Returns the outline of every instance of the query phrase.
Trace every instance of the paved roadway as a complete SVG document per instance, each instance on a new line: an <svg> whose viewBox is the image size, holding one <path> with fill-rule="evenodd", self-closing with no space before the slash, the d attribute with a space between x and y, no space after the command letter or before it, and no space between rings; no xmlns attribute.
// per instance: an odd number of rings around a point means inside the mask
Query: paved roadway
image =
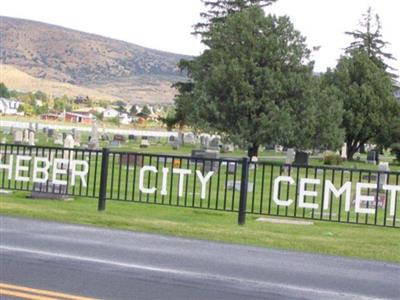
<svg viewBox="0 0 400 300"><path fill-rule="evenodd" d="M0 220L0 283L18 285L101 299L316 299L400 299L400 264L388 263L302 253L179 238L150 234L111 230L2 216Z"/></svg>

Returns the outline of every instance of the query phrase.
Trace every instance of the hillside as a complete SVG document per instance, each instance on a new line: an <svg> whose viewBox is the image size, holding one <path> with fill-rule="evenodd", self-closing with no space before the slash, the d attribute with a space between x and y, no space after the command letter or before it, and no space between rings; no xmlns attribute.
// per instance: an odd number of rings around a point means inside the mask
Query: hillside
<svg viewBox="0 0 400 300"><path fill-rule="evenodd" d="M183 78L176 65L181 58L189 58L186 56L154 50L125 42L44 23L6 17L0 17L0 63L11 66L30 75L35 78L43 79L56 83L66 83L81 88L88 88L104 94L137 102L171 102L174 94L170 86L172 82ZM0 74L8 81L7 74ZM11 85L10 88L18 88Z"/></svg>
<svg viewBox="0 0 400 300"><path fill-rule="evenodd" d="M37 91L37 90L44 91L48 94L56 97L66 95L72 98L78 95L86 95L93 99L100 99L118 100L119 98L109 94L101 92L97 90L62 82L34 77L22 71L17 69L13 66L9 65L0 64L0 82L4 82L6 86L22 92Z"/></svg>

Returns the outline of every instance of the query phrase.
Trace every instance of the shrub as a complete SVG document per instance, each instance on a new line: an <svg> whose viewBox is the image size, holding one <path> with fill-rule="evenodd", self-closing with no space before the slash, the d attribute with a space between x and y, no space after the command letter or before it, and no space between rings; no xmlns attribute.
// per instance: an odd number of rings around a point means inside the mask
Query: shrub
<svg viewBox="0 0 400 300"><path fill-rule="evenodd" d="M395 155L397 161L400 162L400 143L396 143L391 145L391 154L394 155Z"/></svg>
<svg viewBox="0 0 400 300"><path fill-rule="evenodd" d="M326 165L339 165L343 163L343 159L340 155L333 152L328 152L324 154L323 159L323 163Z"/></svg>

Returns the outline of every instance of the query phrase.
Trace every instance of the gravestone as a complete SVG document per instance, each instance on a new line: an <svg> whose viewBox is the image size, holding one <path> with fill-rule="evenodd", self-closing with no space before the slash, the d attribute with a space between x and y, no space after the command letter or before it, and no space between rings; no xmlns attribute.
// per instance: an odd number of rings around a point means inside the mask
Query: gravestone
<svg viewBox="0 0 400 300"><path fill-rule="evenodd" d="M75 142L73 137L71 134L67 134L63 142L63 147L66 148L74 148L75 144ZM65 159L67 159L72 160L74 157L74 151L66 150L64 150L63 157Z"/></svg>
<svg viewBox="0 0 400 300"><path fill-rule="evenodd" d="M63 145L63 135L61 133L57 133L54 140L54 144L59 145Z"/></svg>
<svg viewBox="0 0 400 300"><path fill-rule="evenodd" d="M283 150L283 146L279 145L276 144L275 147L275 152L282 152Z"/></svg>
<svg viewBox="0 0 400 300"><path fill-rule="evenodd" d="M237 168L236 169L236 164L233 162L228 162L227 166L227 170L228 174L234 174Z"/></svg>
<svg viewBox="0 0 400 300"><path fill-rule="evenodd" d="M12 125L10 128L10 131L9 133L12 137L14 135L15 129Z"/></svg>
<svg viewBox="0 0 400 300"><path fill-rule="evenodd" d="M47 136L50 138L54 137L55 132L54 129L50 128L48 128L47 132Z"/></svg>
<svg viewBox="0 0 400 300"><path fill-rule="evenodd" d="M135 135L131 134L129 135L128 136L128 140L132 141L135 140Z"/></svg>
<svg viewBox="0 0 400 300"><path fill-rule="evenodd" d="M42 130L43 133L47 135L48 129L47 127L43 127Z"/></svg>
<svg viewBox="0 0 400 300"><path fill-rule="evenodd" d="M36 122L34 128L37 133L39 130L39 123Z"/></svg>
<svg viewBox="0 0 400 300"><path fill-rule="evenodd" d="M219 152L220 148L219 146L220 144L220 139L219 137L216 137L212 138L209 144L209 149L214 150L218 150Z"/></svg>
<svg viewBox="0 0 400 300"><path fill-rule="evenodd" d="M13 138L14 144L22 144L23 140L23 132L20 130L15 130L14 133Z"/></svg>
<svg viewBox="0 0 400 300"><path fill-rule="evenodd" d="M119 140L113 140L110 142L110 146L113 147L120 147L121 143Z"/></svg>
<svg viewBox="0 0 400 300"><path fill-rule="evenodd" d="M235 189L235 190L240 192L241 188L241 182L240 180L238 181L228 181L227 184L227 188L228 190L232 190ZM248 187L247 191L248 193L252 193L254 189L254 183L250 182L248 182Z"/></svg>
<svg viewBox="0 0 400 300"><path fill-rule="evenodd" d="M177 139L174 135L170 135L172 136L169 136L168 141L168 143L172 146L176 143Z"/></svg>
<svg viewBox="0 0 400 300"><path fill-rule="evenodd" d="M341 151L341 158L346 159L347 159L347 145L345 142L342 146Z"/></svg>
<svg viewBox="0 0 400 300"><path fill-rule="evenodd" d="M232 144L223 144L221 148L221 152L224 153L230 153L234 152L234 145Z"/></svg>
<svg viewBox="0 0 400 300"><path fill-rule="evenodd" d="M265 150L271 150L269 151L274 150L275 150L275 144L266 144L265 146Z"/></svg>
<svg viewBox="0 0 400 300"><path fill-rule="evenodd" d="M195 144L195 137L193 133L191 132L189 132L185 134L184 133L183 138L184 144Z"/></svg>
<svg viewBox="0 0 400 300"><path fill-rule="evenodd" d="M64 148L74 148L75 142L73 136L71 134L67 134L64 140L63 145Z"/></svg>
<svg viewBox="0 0 400 300"><path fill-rule="evenodd" d="M65 200L73 200L67 194L67 185L63 185L55 184L50 180L48 180L47 183L40 183L34 182L33 187L30 197L34 199L38 198L39 199Z"/></svg>
<svg viewBox="0 0 400 300"><path fill-rule="evenodd" d="M28 144L29 142L29 131L28 129L24 129L23 132L23 141L21 141L25 144Z"/></svg>
<svg viewBox="0 0 400 300"><path fill-rule="evenodd" d="M367 152L367 163L371 163L375 164L376 163L377 153L375 150L371 150Z"/></svg>
<svg viewBox="0 0 400 300"><path fill-rule="evenodd" d="M63 140L65 140L66 136L67 138L67 133L65 132L63 132L62 135Z"/></svg>
<svg viewBox="0 0 400 300"><path fill-rule="evenodd" d="M143 160L143 155L129 154L121 154L119 157L119 161L121 165L129 168L130 167L138 166L142 167L144 159Z"/></svg>
<svg viewBox="0 0 400 300"><path fill-rule="evenodd" d="M285 162L287 164L292 164L295 160L296 153L295 149L291 148L288 148L286 153L286 157Z"/></svg>
<svg viewBox="0 0 400 300"><path fill-rule="evenodd" d="M34 131L30 131L29 134L28 141L28 145L33 146L35 145L35 133Z"/></svg>
<svg viewBox="0 0 400 300"><path fill-rule="evenodd" d="M210 135L208 134L203 134L201 135L200 136L200 143L203 148L207 148L209 147L210 139Z"/></svg>
<svg viewBox="0 0 400 300"><path fill-rule="evenodd" d="M99 147L99 137L98 128L96 122L94 122L92 126L90 137L90 141L88 143L88 148L91 149L98 149Z"/></svg>
<svg viewBox="0 0 400 300"><path fill-rule="evenodd" d="M379 190L381 190L383 186L387 184L387 180L388 176L387 173L379 173L379 180L378 178L379 184ZM387 162L381 162L380 164L379 162L378 171L381 172L390 172L389 163Z"/></svg>
<svg viewBox="0 0 400 300"><path fill-rule="evenodd" d="M119 134L115 134L113 138L113 141L119 141L121 143L125 142L125 137L123 135Z"/></svg>
<svg viewBox="0 0 400 300"><path fill-rule="evenodd" d="M31 122L29 122L29 129L30 131L34 130L34 124Z"/></svg>
<svg viewBox="0 0 400 300"><path fill-rule="evenodd" d="M219 153L218 151L208 150L192 150L191 156L191 160L192 164L193 162L197 163L198 168L200 168L204 163L204 172L214 171L214 172L218 171L219 166L219 162L213 159L218 159L219 157Z"/></svg>
<svg viewBox="0 0 400 300"><path fill-rule="evenodd" d="M143 139L143 137L140 144L140 148L148 148L150 145L148 139Z"/></svg>
<svg viewBox="0 0 400 300"><path fill-rule="evenodd" d="M292 163L296 165L300 165L307 166L308 164L309 158L309 154L306 152L300 151L296 151L295 156L294 163Z"/></svg>

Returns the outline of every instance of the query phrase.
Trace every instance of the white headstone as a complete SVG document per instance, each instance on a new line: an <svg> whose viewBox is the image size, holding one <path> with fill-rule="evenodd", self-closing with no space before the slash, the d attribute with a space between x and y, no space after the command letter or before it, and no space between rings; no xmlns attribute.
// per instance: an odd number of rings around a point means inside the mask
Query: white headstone
<svg viewBox="0 0 400 300"><path fill-rule="evenodd" d="M21 141L25 144L28 144L29 142L29 131L28 129L24 129L23 134L23 141Z"/></svg>
<svg viewBox="0 0 400 300"><path fill-rule="evenodd" d="M54 144L59 145L63 145L63 137L61 133L57 133L54 140Z"/></svg>
<svg viewBox="0 0 400 300"><path fill-rule="evenodd" d="M347 159L347 145L345 142L342 146L341 151L341 157L345 159Z"/></svg>
<svg viewBox="0 0 400 300"><path fill-rule="evenodd" d="M74 148L75 142L73 137L71 134L67 134L66 138L64 139L63 146L65 148ZM64 150L64 158L67 159L72 160L73 158L74 151Z"/></svg>
<svg viewBox="0 0 400 300"><path fill-rule="evenodd" d="M380 162L378 166L378 171L383 172L388 172L390 171L389 164L388 162ZM383 185L387 184L387 174L385 173L381 174L379 174L379 189L381 189Z"/></svg>
<svg viewBox="0 0 400 300"><path fill-rule="evenodd" d="M295 156L295 149L291 148L288 148L287 150L285 163L288 164L292 164L294 162Z"/></svg>
<svg viewBox="0 0 400 300"><path fill-rule="evenodd" d="M14 143L18 144L22 143L23 139L23 132L20 130L15 130L14 133L13 137L14 141Z"/></svg>
<svg viewBox="0 0 400 300"><path fill-rule="evenodd" d="M28 145L33 146L35 145L35 132L31 131L29 133L28 141Z"/></svg>
<svg viewBox="0 0 400 300"><path fill-rule="evenodd" d="M187 133L185 133L183 137L184 143L185 144L195 144L195 137L193 133L191 132Z"/></svg>

